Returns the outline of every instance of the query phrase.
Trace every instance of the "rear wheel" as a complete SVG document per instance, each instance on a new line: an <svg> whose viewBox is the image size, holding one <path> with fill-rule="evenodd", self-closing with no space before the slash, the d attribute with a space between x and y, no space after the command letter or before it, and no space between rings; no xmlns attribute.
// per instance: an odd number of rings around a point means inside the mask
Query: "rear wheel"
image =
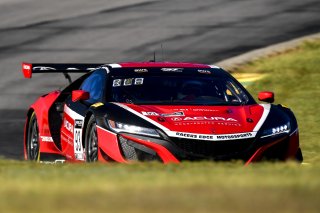
<svg viewBox="0 0 320 213"><path fill-rule="evenodd" d="M26 147L27 155L27 159L33 161L39 161L40 157L40 151L39 153L40 148L39 137L39 132L37 120L34 112L33 112L30 118L28 128L27 142Z"/></svg>
<svg viewBox="0 0 320 213"><path fill-rule="evenodd" d="M91 116L88 122L85 137L85 145L86 161L89 162L96 162L98 159L98 142L96 126L96 122L94 116Z"/></svg>

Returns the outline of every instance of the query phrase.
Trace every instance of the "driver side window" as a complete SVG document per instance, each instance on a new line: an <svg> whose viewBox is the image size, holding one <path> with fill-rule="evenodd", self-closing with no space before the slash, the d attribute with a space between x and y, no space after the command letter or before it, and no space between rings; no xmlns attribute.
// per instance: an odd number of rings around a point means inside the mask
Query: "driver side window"
<svg viewBox="0 0 320 213"><path fill-rule="evenodd" d="M97 70L88 77L83 83L80 88L82 90L89 92L90 96L89 100L87 101L90 103L102 102L104 98L104 93L106 77L106 73L105 70Z"/></svg>

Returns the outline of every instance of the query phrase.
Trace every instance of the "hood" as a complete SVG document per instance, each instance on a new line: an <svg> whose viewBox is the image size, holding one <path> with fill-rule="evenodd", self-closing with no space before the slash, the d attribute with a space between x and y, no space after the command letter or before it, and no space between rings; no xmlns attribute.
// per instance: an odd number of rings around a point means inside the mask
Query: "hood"
<svg viewBox="0 0 320 213"><path fill-rule="evenodd" d="M247 106L174 106L152 105L121 104L127 109L133 112L143 118L150 121L150 120L160 128L176 132L185 132L199 134L227 134L251 132L258 131L263 122L264 106L258 104Z"/></svg>

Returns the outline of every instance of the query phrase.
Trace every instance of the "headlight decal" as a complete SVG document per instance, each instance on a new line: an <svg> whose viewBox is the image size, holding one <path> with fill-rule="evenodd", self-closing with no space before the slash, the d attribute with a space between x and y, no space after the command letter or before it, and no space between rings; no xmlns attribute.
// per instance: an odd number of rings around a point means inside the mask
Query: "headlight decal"
<svg viewBox="0 0 320 213"><path fill-rule="evenodd" d="M290 124L288 121L288 123L281 125L271 128L267 129L262 132L262 134L261 138L262 138L278 135L284 133L289 133L290 131Z"/></svg>
<svg viewBox="0 0 320 213"><path fill-rule="evenodd" d="M116 132L123 132L135 134L146 135L146 136L161 137L155 129L143 127L132 125L127 124L115 121L109 119L107 120L110 127L110 128Z"/></svg>

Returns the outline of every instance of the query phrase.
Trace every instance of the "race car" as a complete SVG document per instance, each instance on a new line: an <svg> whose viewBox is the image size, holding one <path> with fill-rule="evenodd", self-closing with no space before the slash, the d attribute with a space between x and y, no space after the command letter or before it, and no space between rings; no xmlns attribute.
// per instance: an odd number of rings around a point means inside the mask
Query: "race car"
<svg viewBox="0 0 320 213"><path fill-rule="evenodd" d="M220 161L241 160L247 165L261 160L282 161L291 159L302 162L303 158L299 143L299 135L297 122L292 110L282 105L274 105L274 93L267 91L260 92L257 98L265 104L258 104L241 84L228 72L217 66L191 63L159 62L128 62L116 64L40 64L22 63L22 70L25 78L31 78L33 73L63 73L70 83L65 89L53 91L40 97L32 104L27 112L24 134L24 156L27 160L38 161L62 162L66 161L107 162L116 162L125 163L137 161L149 161L154 160L166 163L177 163L183 161L205 160ZM85 73L72 83L69 73Z"/></svg>

